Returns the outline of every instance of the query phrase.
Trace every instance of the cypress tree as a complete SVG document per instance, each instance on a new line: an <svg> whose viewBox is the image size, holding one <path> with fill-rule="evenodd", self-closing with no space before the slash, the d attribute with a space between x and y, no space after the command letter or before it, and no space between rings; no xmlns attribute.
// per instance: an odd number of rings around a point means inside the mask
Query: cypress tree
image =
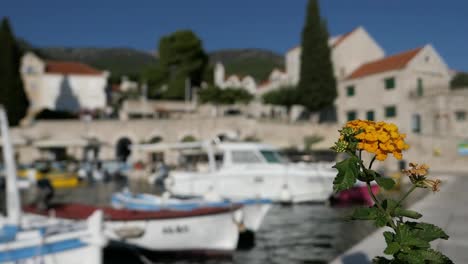
<svg viewBox="0 0 468 264"><path fill-rule="evenodd" d="M306 107L309 111L317 111L332 106L337 95L336 86L336 81L334 76L333 65L331 61L331 52L328 43L329 36L325 20L320 17L320 13L318 0L309 0L307 8L305 25L302 34L302 48L301 59L300 78L298 88L299 97L302 105Z"/></svg>
<svg viewBox="0 0 468 264"><path fill-rule="evenodd" d="M28 106L28 101L24 91L20 74L20 64L21 52L14 36L7 18L3 18L0 27L0 102L6 109L10 124L13 126L18 125L21 119L25 116Z"/></svg>

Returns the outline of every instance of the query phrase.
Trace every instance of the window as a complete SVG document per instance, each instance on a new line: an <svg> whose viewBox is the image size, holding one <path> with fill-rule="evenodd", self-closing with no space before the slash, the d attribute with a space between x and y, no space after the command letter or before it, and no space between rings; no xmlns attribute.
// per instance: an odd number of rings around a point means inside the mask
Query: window
<svg viewBox="0 0 468 264"><path fill-rule="evenodd" d="M388 78L384 79L385 85L385 89L390 90L390 89L394 89L395 87L395 78L393 77Z"/></svg>
<svg viewBox="0 0 468 264"><path fill-rule="evenodd" d="M397 113L396 112L396 107L394 106L388 106L386 107L385 108L385 117L388 118L396 117Z"/></svg>
<svg viewBox="0 0 468 264"><path fill-rule="evenodd" d="M262 155L268 163L282 163L282 161L278 153L274 151L270 150L262 150L260 151Z"/></svg>
<svg viewBox="0 0 468 264"><path fill-rule="evenodd" d="M350 97L354 96L355 94L355 87L353 86L349 86L346 88L347 92L347 96Z"/></svg>
<svg viewBox="0 0 468 264"><path fill-rule="evenodd" d="M418 78L417 83L417 95L419 96L423 96L423 80L420 78Z"/></svg>
<svg viewBox="0 0 468 264"><path fill-rule="evenodd" d="M348 111L347 114L347 121L351 121L356 119L357 118L357 114L356 111Z"/></svg>
<svg viewBox="0 0 468 264"><path fill-rule="evenodd" d="M456 120L459 121L465 121L466 119L466 112L464 111L456 111L455 114Z"/></svg>
<svg viewBox="0 0 468 264"><path fill-rule="evenodd" d="M412 119L412 131L415 133L421 133L421 116L418 114L413 114Z"/></svg>
<svg viewBox="0 0 468 264"><path fill-rule="evenodd" d="M375 117L374 115L374 111L367 111L366 114L366 119L372 121L374 121Z"/></svg>
<svg viewBox="0 0 468 264"><path fill-rule="evenodd" d="M235 164L243 164L260 163L262 162L259 157L258 158L254 151L232 151L232 162Z"/></svg>

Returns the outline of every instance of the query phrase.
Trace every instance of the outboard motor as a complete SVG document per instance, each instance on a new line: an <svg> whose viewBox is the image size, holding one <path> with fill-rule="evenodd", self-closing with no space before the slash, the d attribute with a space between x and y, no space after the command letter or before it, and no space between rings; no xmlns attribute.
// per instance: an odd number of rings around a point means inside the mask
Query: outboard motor
<svg viewBox="0 0 468 264"><path fill-rule="evenodd" d="M37 189L38 189L36 197L36 208L42 211L46 210L50 207L52 198L54 197L54 189L49 180L47 179L41 179L37 181Z"/></svg>

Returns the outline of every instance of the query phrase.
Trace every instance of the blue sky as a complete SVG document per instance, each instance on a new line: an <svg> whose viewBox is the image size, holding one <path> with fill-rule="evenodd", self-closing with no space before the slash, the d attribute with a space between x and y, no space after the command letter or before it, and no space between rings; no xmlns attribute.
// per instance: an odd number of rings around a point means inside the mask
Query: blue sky
<svg viewBox="0 0 468 264"><path fill-rule="evenodd" d="M298 44L304 20L306 0L166 0L131 1L109 0L54 1L50 0L33 1L27 0L1 0L0 16L8 16L17 35L36 45L43 46L65 46L80 47L84 46L107 47L125 46L149 51L156 49L158 39L162 36L179 29L192 29L202 38L205 48L209 51L227 48L260 48L269 49L282 54L288 49ZM335 35L347 32L360 25L364 26L389 54L432 43L452 69L468 71L468 1L464 0L329 0L321 0L322 14L328 21L330 33Z"/></svg>

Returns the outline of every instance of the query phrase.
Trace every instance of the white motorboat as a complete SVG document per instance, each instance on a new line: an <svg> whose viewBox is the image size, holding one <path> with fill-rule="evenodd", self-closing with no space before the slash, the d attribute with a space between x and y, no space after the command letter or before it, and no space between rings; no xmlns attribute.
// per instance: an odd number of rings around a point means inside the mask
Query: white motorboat
<svg viewBox="0 0 468 264"><path fill-rule="evenodd" d="M137 151L156 152L171 149L181 151L197 149L206 153L208 162L205 167L199 166L193 171L174 170L169 173L169 177L165 181L165 187L172 194L178 196L201 196L213 190L221 196L228 199L263 198L270 199L276 202L324 202L330 197L333 191L333 180L336 174L336 170L332 169L331 164L316 164L305 166L301 166L289 163L283 159L275 148L269 145L256 143L237 143L233 142L227 143L214 143L210 141L203 142L179 143L169 145L164 143L135 145L133 149Z"/></svg>
<svg viewBox="0 0 468 264"><path fill-rule="evenodd" d="M102 210L105 216L104 233L108 239L125 243L129 245L148 250L168 252L173 251L182 252L186 251L195 252L214 252L231 253L236 249L239 236L238 227L234 220L234 214L241 208L237 206L229 208L204 207L188 211L176 210L161 210L156 212L121 209L116 209L109 207L98 207L90 205L76 204L57 204L50 209L58 219L81 220L86 218L97 210ZM50 212L42 212L31 206L23 209L30 213L42 215L46 215Z"/></svg>
<svg viewBox="0 0 468 264"><path fill-rule="evenodd" d="M196 198L194 199L183 199L171 198L149 194L134 194L128 191L113 193L111 200L112 205L116 208L123 208L146 211L158 211L167 209L174 210L192 210L205 207L223 207L227 208L236 205L242 205L241 214L235 216L238 223L243 225L247 229L254 232L258 231L264 218L271 207L272 201L267 199L245 199L230 201L232 200L224 200L216 199L212 200Z"/></svg>
<svg viewBox="0 0 468 264"><path fill-rule="evenodd" d="M6 190L6 216L0 216L0 263L42 263L46 264L61 263L79 264L83 263L92 264L102 264L102 248L106 243L102 231L102 213L98 210L84 223L71 223L48 218L37 219L23 214L18 190L15 161L13 155L13 150L9 135L8 122L4 109L0 106L0 126L3 144L3 157L5 166Z"/></svg>

